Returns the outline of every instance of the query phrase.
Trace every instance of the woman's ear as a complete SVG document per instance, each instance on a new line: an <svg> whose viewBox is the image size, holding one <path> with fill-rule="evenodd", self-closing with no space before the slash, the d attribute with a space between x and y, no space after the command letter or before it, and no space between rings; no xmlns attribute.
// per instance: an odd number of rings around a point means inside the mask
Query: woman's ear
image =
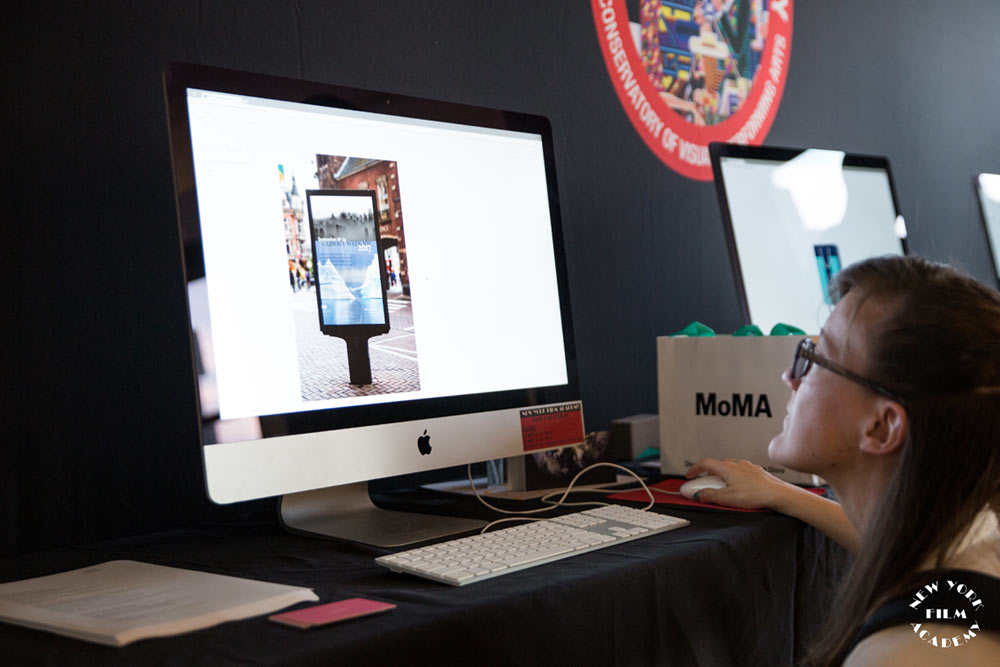
<svg viewBox="0 0 1000 667"><path fill-rule="evenodd" d="M866 453L873 455L891 454L900 450L906 439L908 428L908 417L904 408L900 403L886 398L879 398L874 407L874 412L862 439L861 450Z"/></svg>

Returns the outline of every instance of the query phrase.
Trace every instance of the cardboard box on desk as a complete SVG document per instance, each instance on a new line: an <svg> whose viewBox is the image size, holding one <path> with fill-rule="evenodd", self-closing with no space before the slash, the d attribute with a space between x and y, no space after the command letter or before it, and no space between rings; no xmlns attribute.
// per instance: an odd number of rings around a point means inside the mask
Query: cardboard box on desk
<svg viewBox="0 0 1000 667"><path fill-rule="evenodd" d="M665 336L657 338L659 422L660 432L661 470L664 474L684 474L688 467L704 457L749 459L786 481L817 486L821 481L816 476L791 470L771 462L767 453L769 441L782 430L790 390L781 379L781 374L789 365L801 336L708 336L702 337Z"/></svg>

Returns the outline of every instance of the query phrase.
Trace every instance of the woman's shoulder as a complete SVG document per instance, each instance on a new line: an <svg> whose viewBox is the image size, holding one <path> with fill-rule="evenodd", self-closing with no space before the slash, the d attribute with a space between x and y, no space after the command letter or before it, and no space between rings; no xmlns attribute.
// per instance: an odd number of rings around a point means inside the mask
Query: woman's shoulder
<svg viewBox="0 0 1000 667"><path fill-rule="evenodd" d="M984 508L974 519L968 531L960 543L956 545L947 562L947 567L974 571L1000 578L1000 522L996 513L988 508Z"/></svg>
<svg viewBox="0 0 1000 667"><path fill-rule="evenodd" d="M1000 632L983 632L970 637L968 628L941 624L923 624L919 632L910 626L894 626L872 634L859 643L845 660L844 667L865 667L878 665L903 664L912 667L937 666L945 663L957 667L987 665L994 666L1000 664Z"/></svg>

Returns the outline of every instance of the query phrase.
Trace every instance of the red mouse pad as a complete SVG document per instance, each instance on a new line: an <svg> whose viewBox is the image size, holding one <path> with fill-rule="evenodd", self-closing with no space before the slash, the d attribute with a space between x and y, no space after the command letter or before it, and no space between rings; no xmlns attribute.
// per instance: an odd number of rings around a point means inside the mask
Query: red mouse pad
<svg viewBox="0 0 1000 667"><path fill-rule="evenodd" d="M668 478L650 486L650 488L674 493L664 493L653 491L654 503L681 506L686 506L738 512L755 512L770 511L763 509L750 509L736 508L713 504L700 502L679 495L679 488L689 479L679 478ZM618 493L610 496L610 499L640 502L648 502L650 496L643 490ZM826 489L819 487L804 487L808 491L822 496L826 494Z"/></svg>

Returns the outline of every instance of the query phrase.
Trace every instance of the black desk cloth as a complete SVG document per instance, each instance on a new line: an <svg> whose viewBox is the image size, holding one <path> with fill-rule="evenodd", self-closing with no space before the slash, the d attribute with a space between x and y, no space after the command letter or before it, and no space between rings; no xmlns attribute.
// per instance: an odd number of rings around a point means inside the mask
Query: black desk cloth
<svg viewBox="0 0 1000 667"><path fill-rule="evenodd" d="M832 583L845 557L840 549L800 522L772 513L729 513L661 507L657 510L690 519L688 527L458 588L391 572L372 563L383 550L297 536L284 532L275 520L259 518L237 524L216 524L0 559L0 582L34 577L116 559L129 559L314 588L322 603L357 596L393 602L399 607L387 613L303 631L275 624L259 616L173 637L145 640L118 649L0 623L0 665L100 665L420 665L791 665L828 609ZM402 491L375 496L380 506L401 508L423 503L423 511L490 518L471 498L455 499L425 491Z"/></svg>

